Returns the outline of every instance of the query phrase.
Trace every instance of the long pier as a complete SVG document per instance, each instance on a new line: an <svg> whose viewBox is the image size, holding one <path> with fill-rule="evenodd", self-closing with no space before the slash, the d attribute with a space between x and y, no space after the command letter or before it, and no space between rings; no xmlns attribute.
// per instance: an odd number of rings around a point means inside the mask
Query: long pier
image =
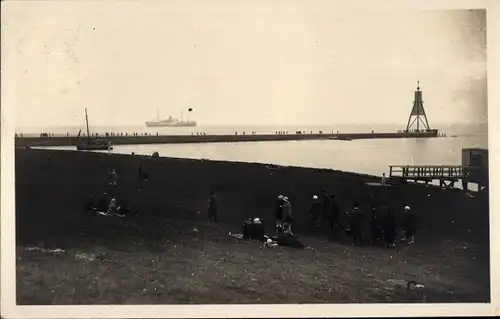
<svg viewBox="0 0 500 319"><path fill-rule="evenodd" d="M434 138L439 136L438 130L427 130L429 131L411 132L377 133L376 132L364 133L315 133L309 134L305 133L299 134L245 134L223 135L119 135L92 137L92 139L98 139L107 142L109 141L112 145L164 144L201 143L225 143L248 142L283 141L318 140L338 140L345 141L361 139L384 139L407 138ZM75 136L26 136L16 135L15 142L16 147L45 147L68 146L76 145L79 139ZM87 137L80 137L84 139Z"/></svg>

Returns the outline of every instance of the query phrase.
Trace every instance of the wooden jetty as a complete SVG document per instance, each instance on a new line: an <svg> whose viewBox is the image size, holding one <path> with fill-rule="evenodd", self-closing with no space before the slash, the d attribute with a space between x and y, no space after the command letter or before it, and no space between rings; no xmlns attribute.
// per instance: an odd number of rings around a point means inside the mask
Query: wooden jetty
<svg viewBox="0 0 500 319"><path fill-rule="evenodd" d="M389 181L392 183L423 182L427 184L433 181L439 181L439 186L447 188L453 188L457 182L461 181L463 190L468 191L468 183L474 183L478 185L478 191L487 191L489 181L488 172L488 150L477 148L466 148L462 150L462 165L389 165Z"/></svg>

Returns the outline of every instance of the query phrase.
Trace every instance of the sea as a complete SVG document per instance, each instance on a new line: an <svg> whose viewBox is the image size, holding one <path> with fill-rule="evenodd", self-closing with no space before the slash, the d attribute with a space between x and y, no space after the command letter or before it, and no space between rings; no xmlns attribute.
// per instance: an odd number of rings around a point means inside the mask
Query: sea
<svg viewBox="0 0 500 319"><path fill-rule="evenodd" d="M375 139L344 141L338 140L290 141L223 143L178 144L120 145L115 146L111 153L151 155L155 151L161 156L167 157L260 163L315 168L324 168L380 176L384 173L388 174L390 165L461 165L463 148L488 148L488 123L476 124L446 124L434 125L440 132L445 133L445 137L421 139L412 138L406 139ZM337 132L344 133L367 132L395 132L403 127L396 125L354 125L303 126L206 126L175 128L150 128L142 126L124 126L90 127L91 132L106 133L129 133L170 135L213 134L237 134L256 132L256 134L273 134L277 131L287 131L291 133L299 130L309 132L323 131L325 133ZM16 133L26 136L33 135L38 136L42 131L60 135L76 135L82 127L61 127L22 127L16 129ZM50 149L76 149L73 147L46 147Z"/></svg>

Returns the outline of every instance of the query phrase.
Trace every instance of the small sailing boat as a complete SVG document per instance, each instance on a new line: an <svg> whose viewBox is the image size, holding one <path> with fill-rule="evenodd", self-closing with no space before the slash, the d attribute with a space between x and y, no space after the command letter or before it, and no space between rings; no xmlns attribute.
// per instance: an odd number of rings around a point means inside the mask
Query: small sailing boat
<svg viewBox="0 0 500 319"><path fill-rule="evenodd" d="M109 150L113 149L113 148L110 142L96 139L92 139L90 134L88 120L87 109L85 108L86 125L87 133L86 139L82 139L80 136L81 132L81 130L79 131L78 136L78 141L76 146L77 150Z"/></svg>

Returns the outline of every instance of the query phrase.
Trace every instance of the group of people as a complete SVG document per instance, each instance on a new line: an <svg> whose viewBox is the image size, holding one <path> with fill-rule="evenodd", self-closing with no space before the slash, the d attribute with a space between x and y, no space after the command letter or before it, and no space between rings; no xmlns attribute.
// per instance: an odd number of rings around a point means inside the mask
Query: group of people
<svg viewBox="0 0 500 319"><path fill-rule="evenodd" d="M346 213L348 225L344 226L340 220L340 207L335 196L323 189L321 198L313 194L309 210L312 226L320 229L322 222L326 221L330 233L336 234L342 231L351 236L353 241L353 245L364 245L364 233L367 228L372 232L370 242L374 244L382 240L389 249L395 247L397 230L401 228L403 236L402 241L406 241L410 244L415 244L416 219L409 205L404 207L402 223L398 225L395 215L391 208L387 206L382 207L372 204L369 216L365 214L357 201L354 202L352 210ZM286 195L279 195L275 202L274 217L277 236L286 235L290 237L296 237L292 229L295 218L293 213L291 200ZM259 217L252 217L245 221L243 227L243 236L250 239L263 240L265 235L264 227ZM218 213L217 200L214 191L210 189L210 197L208 203L208 219L214 223L218 221ZM369 227L365 226L366 217L369 217Z"/></svg>
<svg viewBox="0 0 500 319"><path fill-rule="evenodd" d="M353 241L353 245L362 245L364 242L365 218L365 214L360 207L359 203L355 200L352 210L347 213L348 226L346 228L340 221L340 209L335 195L331 195L325 190L323 190L321 200L318 195L313 195L309 210L311 222L315 228L320 228L322 221L326 221L330 232L335 234L342 230L351 236ZM387 248L391 248L395 247L395 240L398 227L395 215L390 207L379 207L372 203L369 219L369 224L371 232L371 243L376 243L383 239ZM292 226L294 219L292 212L291 201L285 195L281 195L276 199L275 212L276 229L278 233L283 232L293 235ZM416 220L413 212L409 206L404 206L403 219L399 228L404 231L402 241L407 241L409 245L415 243Z"/></svg>

